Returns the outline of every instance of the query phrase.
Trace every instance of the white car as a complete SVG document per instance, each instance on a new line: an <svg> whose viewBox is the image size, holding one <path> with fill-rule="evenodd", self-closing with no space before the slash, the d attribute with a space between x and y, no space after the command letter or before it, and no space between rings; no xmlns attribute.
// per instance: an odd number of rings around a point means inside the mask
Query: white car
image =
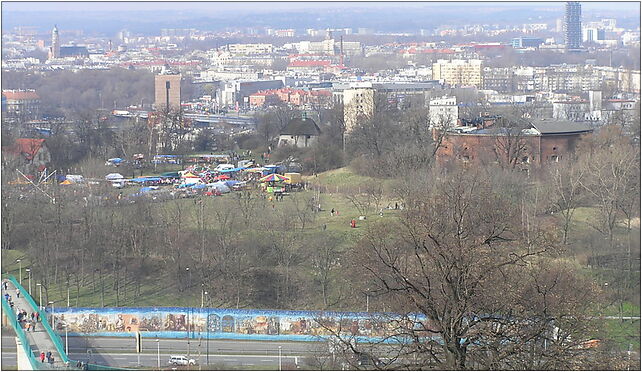
<svg viewBox="0 0 642 372"><path fill-rule="evenodd" d="M187 357L183 356L170 356L169 363L170 365L179 366L185 366L192 365L190 366L196 365L196 361L193 359L188 359Z"/></svg>

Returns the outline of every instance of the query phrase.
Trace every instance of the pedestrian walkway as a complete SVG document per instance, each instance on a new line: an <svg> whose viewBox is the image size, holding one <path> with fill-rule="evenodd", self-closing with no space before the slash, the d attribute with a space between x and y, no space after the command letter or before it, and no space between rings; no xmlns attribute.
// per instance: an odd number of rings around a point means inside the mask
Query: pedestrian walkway
<svg viewBox="0 0 642 372"><path fill-rule="evenodd" d="M35 330L27 332L25 326L26 322L22 322L22 327L26 334L34 357L40 362L40 352L51 352L54 358L54 365L48 364L45 358L45 364L42 369L59 369L65 367L61 357L57 351L53 341L51 339L49 334L45 329L41 322L37 322ZM7 281L8 285L8 290L4 291L4 285L2 288L2 297L7 293L11 296L14 305L13 309L15 314L24 310L28 313L27 320L31 320L30 314L35 311L40 312L40 318L46 316L45 312L38 309L33 309L21 293L19 298L16 293L16 288L11 281Z"/></svg>

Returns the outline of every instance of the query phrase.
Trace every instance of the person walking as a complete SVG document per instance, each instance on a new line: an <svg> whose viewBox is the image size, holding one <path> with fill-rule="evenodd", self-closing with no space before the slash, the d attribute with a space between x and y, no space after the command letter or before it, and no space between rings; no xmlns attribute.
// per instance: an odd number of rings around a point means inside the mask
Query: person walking
<svg viewBox="0 0 642 372"><path fill-rule="evenodd" d="M34 332L35 332L36 324L36 322L35 321L31 323L31 331Z"/></svg>
<svg viewBox="0 0 642 372"><path fill-rule="evenodd" d="M17 298L20 298L20 289L16 289L16 292Z"/></svg>
<svg viewBox="0 0 642 372"><path fill-rule="evenodd" d="M49 350L46 354L47 361L50 363L52 362L50 362L52 355L52 354Z"/></svg>
<svg viewBox="0 0 642 372"><path fill-rule="evenodd" d="M45 354L46 353L42 352L41 351L40 356L41 363L44 363L45 358Z"/></svg>
<svg viewBox="0 0 642 372"><path fill-rule="evenodd" d="M26 327L26 332L29 332L31 327L31 322L26 322L25 329Z"/></svg>
<svg viewBox="0 0 642 372"><path fill-rule="evenodd" d="M3 283L3 287L6 292L8 289L8 283L6 279Z"/></svg>

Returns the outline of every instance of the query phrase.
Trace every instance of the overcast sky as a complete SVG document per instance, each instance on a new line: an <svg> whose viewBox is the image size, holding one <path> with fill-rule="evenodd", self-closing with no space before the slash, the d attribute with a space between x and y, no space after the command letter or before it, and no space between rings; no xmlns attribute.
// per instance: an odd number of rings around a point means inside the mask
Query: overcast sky
<svg viewBox="0 0 642 372"><path fill-rule="evenodd" d="M14 1L2 1L2 8L3 12L22 11L34 11L38 12L55 11L85 12L90 11L134 11L161 10L182 10L206 12L236 11L269 12L285 9L298 10L339 7L344 8L405 7L494 7L535 7L540 8L559 7L562 3L550 2L447 2L440 3L418 2L338 2L328 1L322 2L304 1L282 2L246 2L242 1L228 2L164 2L160 1L140 2L79 2L71 1L67 2L49 1L42 2ZM639 12L639 2L582 2L583 10L618 10Z"/></svg>

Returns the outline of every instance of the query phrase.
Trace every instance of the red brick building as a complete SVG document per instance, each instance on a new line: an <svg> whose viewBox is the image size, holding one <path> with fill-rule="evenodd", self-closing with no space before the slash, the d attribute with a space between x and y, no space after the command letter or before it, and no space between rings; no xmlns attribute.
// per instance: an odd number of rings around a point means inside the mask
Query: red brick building
<svg viewBox="0 0 642 372"><path fill-rule="evenodd" d="M4 170L11 171L18 169L25 174L32 175L42 171L48 166L51 161L51 155L47 147L44 139L17 138L14 143L8 146L2 147L2 166Z"/></svg>
<svg viewBox="0 0 642 372"><path fill-rule="evenodd" d="M579 142L583 137L592 133L592 129L585 124L572 122L550 121L536 121L527 129L492 128L474 129L458 132L452 129L444 135L441 145L437 152L437 161L442 165L457 162L467 164L480 164L498 163L509 166L525 168L531 165L539 167L551 162L558 162L570 154L574 152Z"/></svg>
<svg viewBox="0 0 642 372"><path fill-rule="evenodd" d="M294 106L299 106L307 104L325 104L330 102L332 97L331 92L327 90L309 91L300 89L286 88L281 89L267 90L258 92L251 95L250 94L249 101L250 106L260 106L272 104L279 102L290 104Z"/></svg>

